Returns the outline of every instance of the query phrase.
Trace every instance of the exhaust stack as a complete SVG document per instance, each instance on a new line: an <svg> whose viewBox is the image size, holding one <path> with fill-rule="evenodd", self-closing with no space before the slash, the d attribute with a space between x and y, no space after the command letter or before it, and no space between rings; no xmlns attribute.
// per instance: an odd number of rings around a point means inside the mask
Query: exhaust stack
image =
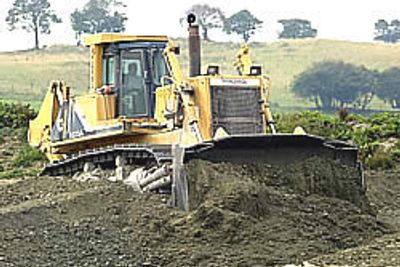
<svg viewBox="0 0 400 267"><path fill-rule="evenodd" d="M201 75L201 48L199 30L199 25L192 25L194 24L196 20L196 16L193 14L189 14L187 18L187 21L189 25L188 32L189 30L189 40L188 38L189 46L189 65L190 71L189 75L190 77L194 77L200 75Z"/></svg>

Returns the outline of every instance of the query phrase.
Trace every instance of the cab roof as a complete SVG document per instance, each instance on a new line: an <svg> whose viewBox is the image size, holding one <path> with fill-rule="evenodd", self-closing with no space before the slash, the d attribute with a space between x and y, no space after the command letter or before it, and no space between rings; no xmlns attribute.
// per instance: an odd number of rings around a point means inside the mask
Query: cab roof
<svg viewBox="0 0 400 267"><path fill-rule="evenodd" d="M122 42L137 41L145 41L164 42L168 41L168 37L166 36L143 36L127 35L115 33L101 33L103 34L98 34L90 35L84 38L84 42L85 46L97 45L101 44L114 43Z"/></svg>

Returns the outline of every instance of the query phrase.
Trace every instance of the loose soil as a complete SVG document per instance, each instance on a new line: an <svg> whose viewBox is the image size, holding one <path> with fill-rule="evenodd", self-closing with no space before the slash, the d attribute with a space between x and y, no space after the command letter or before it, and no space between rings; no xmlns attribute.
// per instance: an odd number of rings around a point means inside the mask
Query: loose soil
<svg viewBox="0 0 400 267"><path fill-rule="evenodd" d="M399 234L400 184L399 172L380 172L368 174L366 196L360 189L355 170L342 166L336 162L327 162L320 159L311 159L302 163L280 167L273 167L265 165L249 165L213 164L202 161L193 161L187 167L190 192L190 212L184 212L167 206L168 196L157 194L140 194L120 183L112 183L104 180L93 182L76 182L68 178L58 179L48 177L28 178L0 185L0 266L207 266L283 266L287 264L300 264L306 260L321 267L329 264L363 266L395 266L400 264Z"/></svg>

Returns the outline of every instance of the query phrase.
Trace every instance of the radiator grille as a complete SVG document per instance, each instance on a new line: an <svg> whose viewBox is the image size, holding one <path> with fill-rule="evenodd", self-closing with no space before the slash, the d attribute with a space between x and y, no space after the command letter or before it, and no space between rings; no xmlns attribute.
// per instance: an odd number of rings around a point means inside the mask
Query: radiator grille
<svg viewBox="0 0 400 267"><path fill-rule="evenodd" d="M260 88L237 87L217 86L212 86L211 89L212 123L213 135L220 126L231 135L238 134L247 134L262 133L263 129L263 122L260 106Z"/></svg>

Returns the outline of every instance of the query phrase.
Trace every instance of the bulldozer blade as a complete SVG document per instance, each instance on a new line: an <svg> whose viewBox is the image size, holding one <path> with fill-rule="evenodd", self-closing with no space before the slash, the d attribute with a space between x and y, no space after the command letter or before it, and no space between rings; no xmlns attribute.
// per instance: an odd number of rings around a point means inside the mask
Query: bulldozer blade
<svg viewBox="0 0 400 267"><path fill-rule="evenodd" d="M261 163L282 165L291 163L313 157L324 157L330 159L337 160L349 166L358 167L358 148L351 144L336 140L328 140L321 137L310 135L302 135L284 134L268 135L263 134L259 135L243 135L229 136L213 140L215 141L200 144L186 149L185 162L195 159L201 159L217 163L220 162L230 162L240 164Z"/></svg>

